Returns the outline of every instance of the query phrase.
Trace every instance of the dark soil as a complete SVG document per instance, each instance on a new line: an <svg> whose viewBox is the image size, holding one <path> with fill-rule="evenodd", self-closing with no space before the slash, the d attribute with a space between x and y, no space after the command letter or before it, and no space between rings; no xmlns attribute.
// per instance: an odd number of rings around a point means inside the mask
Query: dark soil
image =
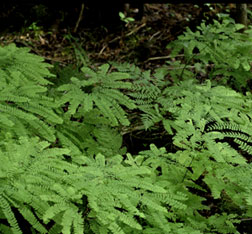
<svg viewBox="0 0 252 234"><path fill-rule="evenodd" d="M13 42L20 46L29 46L33 52L44 57L48 63L59 63L63 65L76 62L76 57L73 48L73 40L69 40L70 35L74 37L77 41L77 45L83 49L91 61L95 63L104 63L109 61L126 62L134 63L145 69L155 68L163 65L169 55L169 51L166 47L168 43L176 39L178 35L182 34L186 27L190 27L194 31L203 19L212 20L218 12L223 12L228 7L232 9L232 4L211 4L211 8L203 4L199 5L189 4L147 4L135 6L126 4L119 6L107 7L103 5L99 8L92 6L79 3L72 6L64 6L60 9L41 4L35 5L21 5L11 6L3 4L2 9L4 10L0 15L0 25L2 32L0 38L1 45ZM122 10L127 17L133 17L135 21L127 24L120 20L117 11L111 9Z"/></svg>

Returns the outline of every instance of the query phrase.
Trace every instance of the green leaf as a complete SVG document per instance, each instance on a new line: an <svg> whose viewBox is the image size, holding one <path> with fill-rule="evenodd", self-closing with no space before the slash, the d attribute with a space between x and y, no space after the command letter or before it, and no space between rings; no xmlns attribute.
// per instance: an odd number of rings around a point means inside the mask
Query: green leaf
<svg viewBox="0 0 252 234"><path fill-rule="evenodd" d="M248 61L243 61L241 64L245 71L249 71L250 69L250 63L249 65Z"/></svg>

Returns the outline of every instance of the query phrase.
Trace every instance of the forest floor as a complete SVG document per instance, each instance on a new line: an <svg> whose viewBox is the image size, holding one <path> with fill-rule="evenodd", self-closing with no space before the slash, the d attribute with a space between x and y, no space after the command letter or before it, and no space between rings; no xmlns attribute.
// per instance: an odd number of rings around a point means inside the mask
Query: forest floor
<svg viewBox="0 0 252 234"><path fill-rule="evenodd" d="M232 10L232 4L210 4L212 5L201 4L201 6L192 4L144 4L144 8L142 16L138 17L137 14L138 9L129 7L123 11L126 17L141 18L127 24L122 21L115 27L111 28L102 26L90 27L82 27L81 21L75 23L75 27L69 28L69 25L62 23L60 27L46 29L35 21L28 27L22 27L19 31L11 32L13 31L6 32L0 36L0 44L3 45L14 42L19 46L26 46L32 49L31 51L45 58L46 61L52 64L57 63L63 66L76 63L76 52L81 54L82 58L98 64L110 61L134 63L144 69L152 69L163 65L169 57L169 51L166 47L168 43L174 40L180 35L189 27L193 30L201 23L203 19L210 21L215 17L217 13L225 11L227 8Z"/></svg>
<svg viewBox="0 0 252 234"><path fill-rule="evenodd" d="M229 10L231 14L234 10L234 4L213 4L209 5L205 4L198 5L190 4L145 4L142 17L137 17L137 9L130 7L124 10L125 17L132 17L136 20L127 24L122 21L115 27L105 27L100 25L90 27L84 26L83 22L77 22L82 17L77 17L70 28L68 23L61 22L60 26L46 28L35 21L28 26L19 28L21 30L8 30L0 34L0 45L6 45L14 42L18 46L25 46L30 48L32 52L44 58L46 62L64 67L70 64L77 65L80 61L83 65L86 63L96 66L111 61L122 63L125 62L133 63L141 68L145 70L149 69L151 70L163 66L169 58L170 51L166 46L185 31L188 26L193 32L204 19L209 23L214 19L218 13L224 13ZM128 151L133 154L142 150L138 145L148 145L154 142L157 147L161 147L167 141L160 131L156 133L152 132L135 131L124 136L124 143L127 147ZM212 207L218 209L218 204L216 205Z"/></svg>
<svg viewBox="0 0 252 234"><path fill-rule="evenodd" d="M60 25L48 27L36 21L30 21L27 27L22 27L18 30L10 30L13 28L10 24L10 29L0 35L0 44L5 45L14 42L18 46L25 46L30 48L32 52L44 58L46 62L54 65L56 74L60 73L62 80L62 68L71 65L70 69L77 69L86 64L91 65L95 67L108 62L128 63L132 63L144 70L153 70L164 65L169 59L170 50L166 48L169 43L177 39L179 35L183 34L188 26L193 32L204 19L209 23L215 18L217 13L225 13L225 11L232 8L234 4L213 4L209 5L203 4L199 5L189 4L145 4L143 14L140 18L136 13L137 9L131 8L125 8L124 14L128 17L132 17L136 20L127 24L122 21L112 27L99 25L90 27L85 25L84 18L78 25L76 17L74 22L60 22ZM138 147L154 143L158 146L163 144L162 135L159 131L153 137L153 132L139 130L124 136L124 141L129 151L133 154L143 149ZM69 70L63 70L64 74ZM132 128L134 130L134 123Z"/></svg>

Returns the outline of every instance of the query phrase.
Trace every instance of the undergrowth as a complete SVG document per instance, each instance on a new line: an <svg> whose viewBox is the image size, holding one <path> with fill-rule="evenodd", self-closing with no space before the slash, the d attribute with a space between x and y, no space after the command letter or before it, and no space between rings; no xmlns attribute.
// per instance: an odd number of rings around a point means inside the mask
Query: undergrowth
<svg viewBox="0 0 252 234"><path fill-rule="evenodd" d="M249 41L236 32L237 28L232 22L220 24L216 21L212 26L201 25L196 33L189 31L175 42L176 48L171 54L175 56L184 48L186 63L199 61L204 70L213 63L213 70L207 73L210 79L198 81L193 71L185 67L177 73L171 72L165 67L152 71L143 71L134 65L110 63L94 68L83 66L80 71L66 68L62 74L64 79L49 72L50 65L43 62L43 59L28 52L27 48L18 48L13 44L0 49L0 92L0 136L1 140L0 151L1 162L0 167L1 183L0 196L0 233L45 233L54 234L113 233L117 234L130 233L169 233L180 234L245 233L252 230L239 231L243 221L252 219L252 189L250 181L252 177L251 157L252 153L251 122L252 95L248 92L244 94L237 91L241 83L246 90L246 83L250 76L250 56L248 52ZM123 141L124 135L130 134L135 130L152 133L159 130L167 139L163 146L159 147L152 143L146 149L133 154L129 152ZM233 82L236 91L227 86L218 85L214 76L222 74L223 84ZM234 55L241 56L239 61L234 64ZM230 55L223 62L225 53ZM199 49L198 54L194 55L195 48Z"/></svg>
<svg viewBox="0 0 252 234"><path fill-rule="evenodd" d="M219 20L214 20L214 23L206 25L204 21L197 28L197 32L192 32L188 27L184 34L178 37L179 38L171 43L166 47L172 49L170 57L175 58L180 55L182 50L184 56L182 60L177 60L174 62L168 62L168 65L177 68L171 73L174 79L185 79L192 76L192 72L196 76L200 77L201 79L205 77L219 84L227 85L236 90L245 92L250 90L251 80L250 64L252 59L251 48L252 44L251 37L251 29L246 30L245 33L238 32L245 26L240 24L236 24L228 15L223 14L219 16Z"/></svg>

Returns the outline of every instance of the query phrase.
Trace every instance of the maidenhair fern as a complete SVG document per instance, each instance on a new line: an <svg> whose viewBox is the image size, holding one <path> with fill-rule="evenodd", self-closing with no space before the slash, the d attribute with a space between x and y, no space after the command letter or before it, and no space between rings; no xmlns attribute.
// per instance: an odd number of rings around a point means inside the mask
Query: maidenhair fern
<svg viewBox="0 0 252 234"><path fill-rule="evenodd" d="M170 113L170 119L175 121L164 121L166 129L173 128L182 135L183 134L186 140L186 135L189 136L196 131L204 132L207 123L213 120L220 123L227 119L230 123L246 125L246 127L251 126L250 122L244 119L251 105L249 99L245 101L242 95L230 89L220 86L212 87L211 82L208 80L206 84L200 85L190 80L182 82L180 85L176 85L172 87L168 87L163 91L163 95L157 100L162 107L162 111L163 117L166 113Z"/></svg>
<svg viewBox="0 0 252 234"><path fill-rule="evenodd" d="M143 228L138 224L136 217L144 217L144 214L136 206L141 203L148 207L154 207L155 210L166 212L165 208L160 206L158 199L152 199L148 197L148 193L167 193L161 186L153 185L146 176L151 172L147 169L149 168L136 166L128 167L122 165L122 157L118 155L113 157L107 163L103 155L98 154L94 160L86 158L83 163L87 165L83 169L82 175L77 176L76 185L82 195L83 191L89 198L89 204L91 211L88 217L90 219L91 229L96 233L103 233L109 230L113 233L124 233L123 228L129 226L133 229L140 230ZM140 179L142 183L138 183Z"/></svg>
<svg viewBox="0 0 252 234"><path fill-rule="evenodd" d="M246 185L237 182L237 178L241 179L237 168L243 168L248 166L246 158L231 144L229 139L233 139L240 149L247 153L251 158L251 119L250 115L251 103L250 94L246 98L242 95L228 88L220 86L214 87L209 80L206 84L197 84L190 79L172 87L167 87L163 92L160 98L157 99L161 106L161 112L163 116L166 116L163 121L164 126L168 133L173 135L173 144L180 148L175 154L169 154L172 160L171 165L173 165L181 170L180 176L184 170L184 177L180 178L184 184L190 187L199 189L196 184L192 184L191 180L195 181L202 180L209 188L214 199L232 199L230 206L238 210L246 216L246 212L250 212L251 208L249 204L244 199L245 195L241 196L236 194L238 190L245 194L248 189ZM212 232L229 233L236 233L234 224L239 222L239 218L233 214L226 215L223 213L221 217L227 220L221 225L212 221L221 218L217 214L208 219ZM227 174L234 173L233 176L227 176ZM224 213L227 207L222 207ZM190 219L195 223L195 217ZM251 173L250 168L247 173ZM209 228L203 227L207 230Z"/></svg>
<svg viewBox="0 0 252 234"><path fill-rule="evenodd" d="M110 126L110 121L105 117L101 113L97 108L85 114L85 118L80 121L75 121L69 120L67 116L64 116L64 121L65 125L59 125L56 127L57 131L57 136L60 144L66 147L70 147L73 155L78 154L82 152L86 152L89 156L96 154L100 152L109 157L109 156L117 154L124 154L126 149L122 147L122 135L118 131L118 129ZM72 160L78 160L75 156ZM80 117L77 114L76 117Z"/></svg>
<svg viewBox="0 0 252 234"><path fill-rule="evenodd" d="M127 73L116 72L108 73L109 68L109 64L104 64L98 69L100 70L96 72L87 67L84 67L81 69L83 73L83 79L80 79L73 77L70 84L66 84L59 87L58 91L66 92L62 96L61 103L63 104L68 102L69 104L67 114L70 116L76 114L76 113L84 115L90 111L96 108L100 109L101 114L110 120L112 126L117 126L120 122L120 124L125 125L129 125L129 122L126 116L126 112L124 110L121 106L124 106L130 109L134 109L136 107L133 101L128 97L119 91L124 89L128 90L132 89L132 84L128 81L124 81L130 78Z"/></svg>
<svg viewBox="0 0 252 234"><path fill-rule="evenodd" d="M41 57L28 53L29 50L25 48L18 48L13 44L1 49L0 53L1 55L0 59L2 62L0 69L1 78L0 93L1 91L0 100L0 117L1 121L0 128L4 131L11 131L16 137L25 135L30 136L38 135L50 141L55 141L54 129L50 126L62 123L62 119L55 113L54 109L58 107L53 98L46 96L47 89L44 85L51 83L44 77L52 77L52 74L48 71L49 65L43 62ZM5 60L6 56L8 59Z"/></svg>
<svg viewBox="0 0 252 234"><path fill-rule="evenodd" d="M157 69L153 75L150 70L145 71L141 71L137 66L125 63L121 64L112 63L115 68L122 72L127 72L132 79L133 88L126 94L132 98L133 98L138 110L141 111L141 120L145 128L146 129L150 128L153 124L153 122L157 122L162 119L156 104L156 100L161 94L161 89L166 86L168 82L163 79L168 72L164 69Z"/></svg>
<svg viewBox="0 0 252 234"><path fill-rule="evenodd" d="M29 222L33 230L36 230L40 233L47 233L47 230L41 222L42 217L47 209L49 209L50 205L49 203L44 201L40 196L54 184L56 178L61 178L67 175L63 170L64 166L67 171L72 167L62 161L63 154L67 154L70 151L66 149L49 149L48 146L51 145L47 142L41 142L36 138L31 139L25 138L20 138L18 142L11 140L6 141L6 144L2 144L0 152L1 156L1 188L0 202L1 212L7 220L10 226L9 229L7 225L1 224L1 230L6 230L10 229L14 233L22 233L16 218L16 214L11 207L15 207L18 212ZM38 195L39 190L41 193Z"/></svg>
<svg viewBox="0 0 252 234"><path fill-rule="evenodd" d="M219 83L232 85L237 90L247 89L247 83L251 78L251 62L252 58L251 53L251 42L250 38L251 30L249 30L245 33L240 33L239 30L245 26L240 24L235 24L234 20L229 17L220 17L219 21L213 19L213 24L207 24L203 21L194 33L188 27L184 34L178 37L179 38L168 45L168 48L172 49L171 56L176 57L182 50L185 57L182 64L178 64L180 61L170 62L170 66L174 67L179 70L172 71L181 79L188 77L186 73L190 72L193 70L201 76L207 74L208 78L215 80L217 79Z"/></svg>
<svg viewBox="0 0 252 234"><path fill-rule="evenodd" d="M28 229L31 233L68 234L96 234L111 233L120 234L161 233L182 234L187 233L200 234L239 233L236 226L244 220L252 218L252 190L250 184L252 169L249 163L252 151L251 136L251 94L243 95L229 88L214 85L210 80L201 84L189 78L176 84L166 81L167 70L160 68L153 73L128 65L111 67L107 64L100 66L97 71L84 66L69 83L63 84L56 88L45 86L52 84L45 78L53 76L48 70L49 66L39 57L28 53L27 49L20 49L11 45L0 49L0 131L0 178L0 229L2 233L26 233ZM165 136L172 136L167 140L177 151L169 153L168 149L151 144L149 149L131 155L123 145L122 130L131 123L127 115L134 112L136 120L140 116L144 127L151 131L152 126L158 126ZM21 56L25 57L23 63Z"/></svg>
<svg viewBox="0 0 252 234"><path fill-rule="evenodd" d="M247 153L251 156L252 154L252 140L250 131L250 127L245 127L240 125L223 122L224 123L213 123L208 126L207 131L214 131L219 132L223 135L222 136L228 139L233 139L233 141L237 144L240 149Z"/></svg>
<svg viewBox="0 0 252 234"><path fill-rule="evenodd" d="M43 62L44 59L39 56L29 53L29 48L17 48L14 43L9 45L0 48L0 66L1 70L6 74L2 79L13 84L20 84L32 81L34 85L35 84L39 84L44 85L52 83L46 79L44 77L50 77L54 76L48 71L48 68L53 66ZM20 78L17 77L19 74Z"/></svg>

